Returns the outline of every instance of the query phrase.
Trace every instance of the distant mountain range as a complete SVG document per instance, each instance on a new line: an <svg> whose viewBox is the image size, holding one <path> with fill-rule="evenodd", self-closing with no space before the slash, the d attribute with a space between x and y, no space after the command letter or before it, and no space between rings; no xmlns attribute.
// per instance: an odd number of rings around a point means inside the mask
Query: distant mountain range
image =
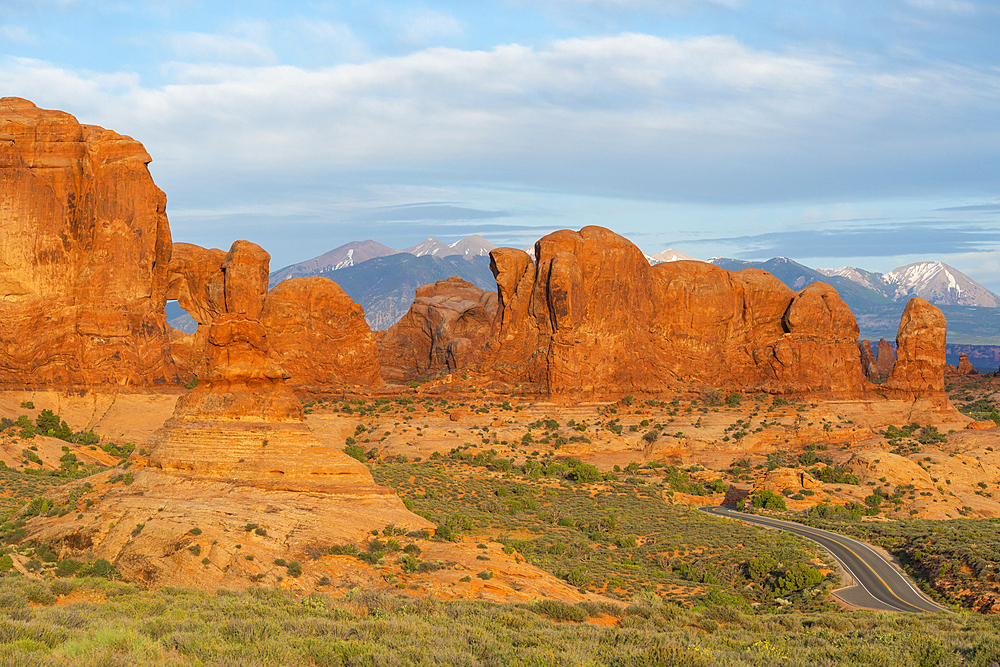
<svg viewBox="0 0 1000 667"><path fill-rule="evenodd" d="M725 258L711 258L710 262L726 269L761 268L771 273L796 291L815 281L825 282L835 287L858 321L862 339L877 340L881 338L894 340L905 304L912 297L919 296L941 308L948 322L948 343L974 345L1000 344L1000 297L952 267L940 262L921 262L900 267L887 274L874 273L851 267L815 270L783 257L761 262L750 262Z"/></svg>
<svg viewBox="0 0 1000 667"><path fill-rule="evenodd" d="M456 275L486 290L496 290L496 284L489 266L489 252L495 245L478 235L471 235L449 245L431 237L404 250L393 249L372 240L348 243L312 259L270 273L269 288L289 278L316 276L332 278L356 302L364 308L369 325L376 330L389 328L406 313L419 286Z"/></svg>
<svg viewBox="0 0 1000 667"><path fill-rule="evenodd" d="M454 256L460 256L467 259L478 256L487 256L496 246L479 235L471 235L449 245L433 238L429 238L411 247L401 250L394 249L372 240L348 243L312 259L285 267L270 274L269 288L289 278L312 276L327 276L331 273L360 264L372 259L405 253L419 257L427 255L439 258Z"/></svg>
<svg viewBox="0 0 1000 667"><path fill-rule="evenodd" d="M953 267L939 261L915 263L899 267L886 274L873 273L852 267L843 267L836 269L818 269L818 272L828 277L840 276L864 286L891 299L895 302L906 301L913 297L918 296L938 305L993 307L1000 307L1000 298Z"/></svg>
<svg viewBox="0 0 1000 667"><path fill-rule="evenodd" d="M782 256L758 263L716 256L707 261L728 270L758 268L768 271L796 291L817 280L835 287L856 317L864 340L895 339L902 311L910 297L919 296L940 307L948 320L948 342L952 345L1000 345L1000 297L951 266L938 261L920 262L902 266L884 274L853 267L830 269L812 269ZM285 267L272 273L269 282L271 287L290 277L321 276L332 278L365 310L367 319L372 329L387 329L406 313L418 286L453 276L459 276L485 290L496 290L495 281L489 267L488 252L497 246L480 236L472 235L448 245L432 237L403 250L397 250L372 240L348 243L309 260ZM175 328L190 330L196 325L172 302L168 307L168 323ZM650 265L696 258L669 248L654 255L645 255ZM992 350L984 364L992 364L995 355ZM534 246L524 249L533 255Z"/></svg>

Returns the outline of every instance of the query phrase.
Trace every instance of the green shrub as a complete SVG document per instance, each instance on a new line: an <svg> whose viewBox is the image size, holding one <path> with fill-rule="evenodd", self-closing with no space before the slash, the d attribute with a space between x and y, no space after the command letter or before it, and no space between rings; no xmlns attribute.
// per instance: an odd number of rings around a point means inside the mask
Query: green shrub
<svg viewBox="0 0 1000 667"><path fill-rule="evenodd" d="M769 490L765 489L752 492L750 497L752 506L758 508L780 510L787 510L785 500L779 495Z"/></svg>
<svg viewBox="0 0 1000 667"><path fill-rule="evenodd" d="M367 460L364 449L362 446L354 444L349 444L343 448L343 452L362 463L366 463Z"/></svg>

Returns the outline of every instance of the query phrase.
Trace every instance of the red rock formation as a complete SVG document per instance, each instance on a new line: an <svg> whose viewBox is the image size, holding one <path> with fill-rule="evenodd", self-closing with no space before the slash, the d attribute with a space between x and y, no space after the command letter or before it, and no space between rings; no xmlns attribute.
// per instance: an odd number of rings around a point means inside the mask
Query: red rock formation
<svg viewBox="0 0 1000 667"><path fill-rule="evenodd" d="M198 330L191 335L171 329L170 351L179 373L185 382L191 380L205 355L212 321L225 310L224 279L222 263L226 255L225 251L217 249L206 249L188 243L174 243L168 271L166 300L175 300L198 324Z"/></svg>
<svg viewBox="0 0 1000 667"><path fill-rule="evenodd" d="M417 288L415 299L408 312L401 320L379 336L379 351L384 379L389 382L400 383L431 374L459 369L476 361L489 335L498 308L497 293L484 291L456 276Z"/></svg>
<svg viewBox="0 0 1000 667"><path fill-rule="evenodd" d="M883 338L878 342L876 365L876 371L879 378L884 379L890 376L895 366L896 360L896 355L891 345Z"/></svg>
<svg viewBox="0 0 1000 667"><path fill-rule="evenodd" d="M895 365L895 353L889 343L884 339L880 339L877 348L877 357L872 351L869 341L865 340L859 343L861 354L863 371L870 380L881 381L889 377Z"/></svg>
<svg viewBox="0 0 1000 667"><path fill-rule="evenodd" d="M298 388L338 389L346 386L368 388L381 385L378 351L374 335L366 322L363 308L357 304L335 283L324 277L308 277L284 280L268 293L261 317L274 356L289 375L289 385Z"/></svg>
<svg viewBox="0 0 1000 667"><path fill-rule="evenodd" d="M945 375L957 375L961 376L978 375L978 370L973 366L965 353L960 353L959 362L957 366L946 365L945 370Z"/></svg>
<svg viewBox="0 0 1000 667"><path fill-rule="evenodd" d="M215 306L223 305L225 310L214 316L209 331L204 355L197 368L198 386L180 399L175 414L194 418L202 416L252 418L264 420L302 419L302 407L284 381L289 375L271 356L265 328L261 320L267 289L269 255L258 246L247 241L235 241L221 263L223 302L213 301ZM213 288L205 291L217 298L220 290ZM211 309L207 306L200 306L207 312Z"/></svg>
<svg viewBox="0 0 1000 667"><path fill-rule="evenodd" d="M859 349L862 367L865 376L871 380L878 379L878 372L876 366L876 358L871 347L870 341L868 339L859 341Z"/></svg>
<svg viewBox="0 0 1000 667"><path fill-rule="evenodd" d="M19 98L0 98L0 343L0 385L149 386L178 381L169 353L164 298L171 243L163 193L154 185L146 165L152 160L139 142L96 126L82 125L68 113L40 109Z"/></svg>
<svg viewBox="0 0 1000 667"><path fill-rule="evenodd" d="M882 387L911 395L920 393L937 394L944 391L945 346L946 340L946 320L941 310L920 298L913 298L906 304L897 335L897 356L895 368Z"/></svg>
<svg viewBox="0 0 1000 667"><path fill-rule="evenodd" d="M579 232L563 231L548 235L536 243L537 268L523 250L499 249L491 252L492 267L498 283L500 306L482 368L498 381L529 383L542 392L604 394L663 390L678 378L693 378L713 387L756 391L858 394L864 390L857 345L858 327L851 313L832 287L817 282L796 293L765 271L749 270L733 273L702 262L673 262L650 267L636 246L606 229L588 226Z"/></svg>

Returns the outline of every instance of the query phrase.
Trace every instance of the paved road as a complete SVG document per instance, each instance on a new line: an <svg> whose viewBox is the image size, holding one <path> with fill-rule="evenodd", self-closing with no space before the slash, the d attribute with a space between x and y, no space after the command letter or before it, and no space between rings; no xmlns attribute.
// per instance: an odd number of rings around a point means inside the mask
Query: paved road
<svg viewBox="0 0 1000 667"><path fill-rule="evenodd" d="M756 515L746 514L724 507L701 507L703 512L788 531L816 541L833 554L858 585L837 591L835 595L851 605L877 610L905 612L939 612L948 610L925 597L907 577L865 543L842 535L798 524Z"/></svg>

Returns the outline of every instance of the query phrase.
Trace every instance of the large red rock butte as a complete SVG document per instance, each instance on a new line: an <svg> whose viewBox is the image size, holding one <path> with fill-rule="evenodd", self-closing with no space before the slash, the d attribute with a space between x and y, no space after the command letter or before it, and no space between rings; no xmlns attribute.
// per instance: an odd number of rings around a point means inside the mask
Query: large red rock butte
<svg viewBox="0 0 1000 667"><path fill-rule="evenodd" d="M500 308L479 370L501 384L526 384L543 393L605 395L663 391L683 379L722 389L858 397L868 390L858 350L858 324L833 287L816 282L796 293L767 272L751 269L733 273L703 262L678 261L650 267L640 250L625 239L601 227L587 227L578 232L560 230L535 243L536 264L526 252L504 247L491 252L491 265L498 284ZM909 325L901 329L901 345L916 349L917 367L904 361L896 383L912 392L934 390L937 385L922 376L935 370L921 365L937 350L936 332Z"/></svg>
<svg viewBox="0 0 1000 667"><path fill-rule="evenodd" d="M478 356L489 336L498 305L496 292L487 292L456 276L420 287L407 314L391 328L379 334L379 349L383 378L389 382L402 383L433 374L460 369L478 360Z"/></svg>
<svg viewBox="0 0 1000 667"><path fill-rule="evenodd" d="M65 112L43 110L20 98L1 98L0 103L0 375L0 383L10 386L150 386L177 382L170 356L164 311L167 270L171 249L165 195L155 186L146 165L152 160L139 141L96 126L82 124Z"/></svg>

